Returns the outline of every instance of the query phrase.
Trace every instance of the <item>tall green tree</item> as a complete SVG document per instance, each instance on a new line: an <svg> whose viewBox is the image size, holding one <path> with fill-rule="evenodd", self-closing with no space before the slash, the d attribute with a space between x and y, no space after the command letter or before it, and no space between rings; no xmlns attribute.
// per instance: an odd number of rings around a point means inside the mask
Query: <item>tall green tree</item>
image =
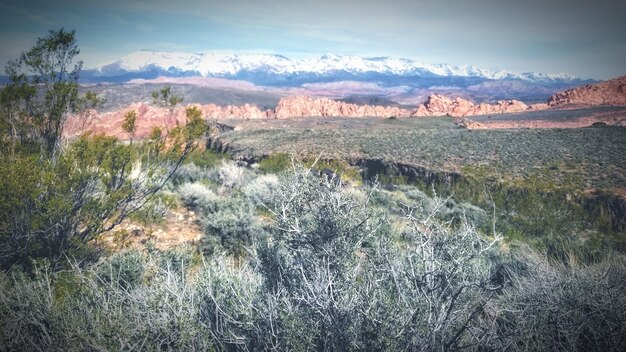
<svg viewBox="0 0 626 352"><path fill-rule="evenodd" d="M2 107L0 177L0 268L7 269L17 265L28 269L37 260L48 260L54 269L62 269L69 257L85 262L96 259L100 252L98 244L100 235L113 229L131 214L141 208L157 192L161 189L208 129L198 110L193 108L186 109L189 123L164 138L157 128L147 140L132 144L122 143L113 137L85 134L76 140L66 143L63 137L63 130L68 114L96 106L98 99L91 93L81 97L78 92L78 78L82 63L75 60L79 52L74 31L68 32L62 29L37 40L34 47L6 66L10 82L0 93ZM136 114L127 119L124 129L133 135L139 121Z"/></svg>
<svg viewBox="0 0 626 352"><path fill-rule="evenodd" d="M153 91L151 94L154 104L160 107L169 109L171 111L179 104L183 102L184 98L180 96L173 94L170 86L166 86L158 91Z"/></svg>
<svg viewBox="0 0 626 352"><path fill-rule="evenodd" d="M75 111L79 100L78 91L78 81L79 73L82 67L82 61L75 60L79 52L74 31L65 31L63 28L57 31L51 30L47 36L38 39L35 45L16 60L11 61L5 69L10 81L3 91L1 99L9 122L13 147L18 136L21 143L27 140L39 146L43 157L54 157L59 150L61 137L68 112Z"/></svg>

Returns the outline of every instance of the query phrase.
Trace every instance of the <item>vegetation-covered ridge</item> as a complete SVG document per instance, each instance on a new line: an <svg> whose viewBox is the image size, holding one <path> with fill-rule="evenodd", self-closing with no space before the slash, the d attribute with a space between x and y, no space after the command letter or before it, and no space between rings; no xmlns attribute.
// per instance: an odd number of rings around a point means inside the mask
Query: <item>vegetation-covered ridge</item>
<svg viewBox="0 0 626 352"><path fill-rule="evenodd" d="M371 159L416 165L435 171L462 171L463 167L489 166L505 177L524 177L537 168L548 167L557 167L559 177L575 176L581 187L587 189L626 188L626 173L622 156L626 154L626 128L609 126L577 129L513 130L466 130L454 125L451 118L443 118L381 121L319 118L297 123L293 127L288 123L280 123L284 128L252 127L224 132L212 143L237 158L259 158L274 153L284 153L300 157L307 157L322 154L327 158L348 160ZM323 126L335 126L330 129Z"/></svg>
<svg viewBox="0 0 626 352"><path fill-rule="evenodd" d="M467 202L488 210L495 206L498 214L498 229L508 236L524 238L544 247L547 238L556 235L582 239L598 251L606 245L624 250L626 223L626 173L622 155L626 155L626 128L610 126L574 129L471 131L461 129L454 125L451 118L442 117L425 120L380 120L374 119L359 121L337 118L295 120L280 124L280 128L271 123L252 124L243 129L225 130L208 141L213 148L230 153L234 158L277 170L287 168L291 157L300 160L313 160L319 156L335 165L328 169L341 173L348 168L368 181L377 176L384 184L413 184L429 194L433 185L440 194L452 196L456 201Z"/></svg>

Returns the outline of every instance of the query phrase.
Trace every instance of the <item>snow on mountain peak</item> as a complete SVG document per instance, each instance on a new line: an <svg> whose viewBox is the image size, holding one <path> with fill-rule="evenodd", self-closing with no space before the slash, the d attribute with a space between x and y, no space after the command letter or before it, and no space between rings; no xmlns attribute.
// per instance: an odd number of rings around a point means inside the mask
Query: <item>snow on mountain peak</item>
<svg viewBox="0 0 626 352"><path fill-rule="evenodd" d="M193 68L197 66L201 59L202 55L200 54L193 54L182 52L165 52L144 50L133 52L125 56L116 62L120 68L130 71L138 71L143 70L151 66L155 66L164 69L174 68L183 71L193 70Z"/></svg>
<svg viewBox="0 0 626 352"><path fill-rule="evenodd" d="M200 53L157 51L144 50L133 52L110 64L99 68L101 72L112 69L121 70L132 72L138 72L153 68L169 71L186 72L195 72L204 76L224 76L235 75L243 71L260 71L279 75L284 74L310 73L322 75L340 71L357 74L362 73L376 73L409 76L419 76L426 74L441 76L476 77L488 79L518 79L530 81L572 81L578 78L571 75L562 73L556 74L548 74L527 72L519 74L503 70L491 71L472 65L427 64L408 59L385 57L366 58L355 56L345 56L328 53L318 58L295 60L279 55L269 54L250 54Z"/></svg>

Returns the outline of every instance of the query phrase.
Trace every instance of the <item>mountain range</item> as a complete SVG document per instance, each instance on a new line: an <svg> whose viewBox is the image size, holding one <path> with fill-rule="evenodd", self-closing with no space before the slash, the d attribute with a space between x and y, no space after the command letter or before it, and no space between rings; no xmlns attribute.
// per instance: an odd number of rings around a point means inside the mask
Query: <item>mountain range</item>
<svg viewBox="0 0 626 352"><path fill-rule="evenodd" d="M424 100L430 93L444 93L452 90L455 95L468 97L480 101L494 101L498 99L519 99L529 102L545 101L548 96L567 88L595 82L563 73L553 74L528 72L518 73L505 70L487 70L474 65L427 64L408 59L388 57L364 57L327 54L320 57L297 60L274 54L249 54L197 53L156 51L135 51L107 65L83 70L81 77L82 83L151 83L150 80L167 79L169 84L177 84L176 79L180 80L181 84L189 84L189 78L202 78L216 84L215 79L247 83L242 89L262 90L281 95L300 94L338 98L349 98L353 96L376 96L402 104L414 104ZM196 79L193 84L208 85Z"/></svg>
<svg viewBox="0 0 626 352"><path fill-rule="evenodd" d="M281 55L265 54L218 54L214 53L200 54L181 52L147 51L135 51L108 65L86 71L84 76L106 78L155 73L170 76L187 76L200 75L206 77L238 78L247 77L265 77L268 81L285 82L285 77L294 77L303 76L304 80L331 78L346 76L361 77L371 75L398 77L420 77L425 78L444 77L475 78L491 80L520 80L547 83L567 83L584 81L579 78L565 73L549 74L528 72L524 73L516 73L505 70L490 71L473 65L427 64L408 59L385 57L364 58L355 56L343 56L327 54L318 58L293 60Z"/></svg>

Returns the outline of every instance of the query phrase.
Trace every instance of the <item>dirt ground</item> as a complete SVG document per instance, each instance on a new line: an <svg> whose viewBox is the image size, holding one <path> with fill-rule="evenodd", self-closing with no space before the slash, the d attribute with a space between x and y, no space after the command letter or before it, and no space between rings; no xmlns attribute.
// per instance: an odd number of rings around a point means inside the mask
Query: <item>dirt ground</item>
<svg viewBox="0 0 626 352"><path fill-rule="evenodd" d="M178 206L173 209L168 210L161 224L145 225L127 220L123 222L112 231L104 234L100 239L105 246L112 250L120 250L126 248L143 248L150 240L156 248L161 250L170 248L184 244L195 244L200 240L202 233L195 212L187 209L184 207Z"/></svg>

